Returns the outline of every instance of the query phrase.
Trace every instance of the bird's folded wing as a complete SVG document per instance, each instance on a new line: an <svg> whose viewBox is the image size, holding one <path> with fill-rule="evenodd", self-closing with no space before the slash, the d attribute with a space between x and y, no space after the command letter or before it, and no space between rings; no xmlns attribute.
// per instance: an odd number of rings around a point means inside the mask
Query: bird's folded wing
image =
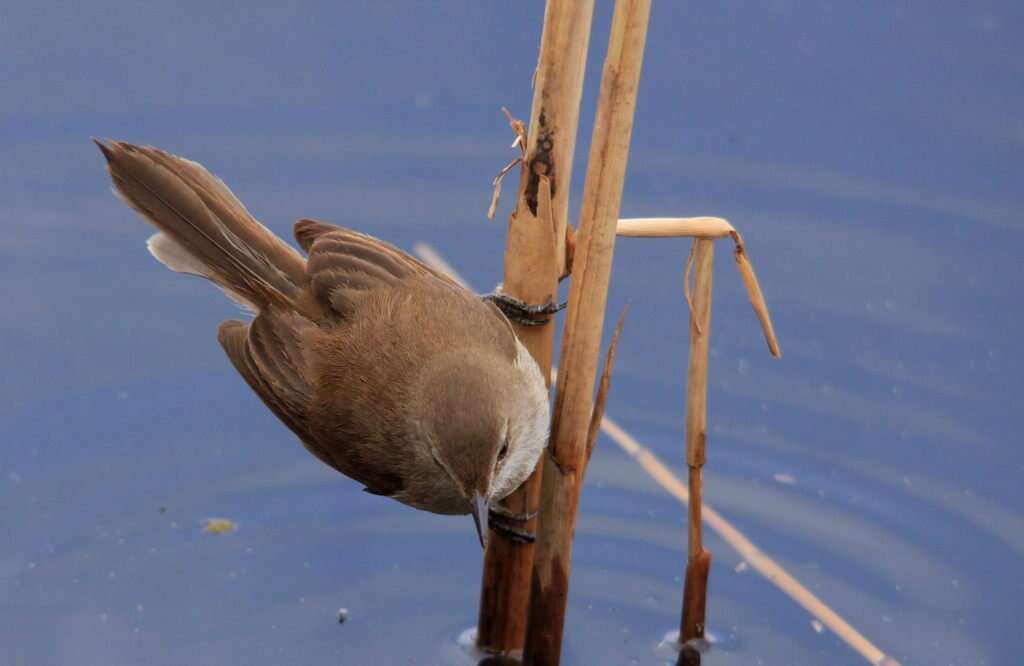
<svg viewBox="0 0 1024 666"><path fill-rule="evenodd" d="M314 294L320 303L342 317L349 316L369 291L391 288L407 278L422 277L437 281L437 286L446 289L465 290L448 276L434 270L403 251L385 242L362 233L312 220L301 220L295 226L295 236L298 243L309 255L307 271Z"/></svg>
<svg viewBox="0 0 1024 666"><path fill-rule="evenodd" d="M218 340L236 369L272 412L293 431L310 451L325 463L336 467L329 454L313 437L308 424L311 388L306 378L310 375L306 360L306 347L300 338L302 327L312 325L306 319L292 312L270 309L264 311L250 324L235 320L225 321L218 329Z"/></svg>

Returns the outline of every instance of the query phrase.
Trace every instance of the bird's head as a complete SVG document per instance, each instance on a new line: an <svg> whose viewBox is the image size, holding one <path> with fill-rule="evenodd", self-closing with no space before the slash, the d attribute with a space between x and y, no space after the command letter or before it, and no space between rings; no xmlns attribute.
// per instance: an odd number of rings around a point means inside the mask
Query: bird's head
<svg viewBox="0 0 1024 666"><path fill-rule="evenodd" d="M486 546L489 512L492 503L504 498L519 486L532 472L547 442L550 416L547 390L537 365L522 346L518 344L518 354L512 363L501 357L488 355L466 358L438 369L429 385L432 413L426 416L430 425L430 451L437 465L443 470L465 502L465 511L473 515L481 545Z"/></svg>

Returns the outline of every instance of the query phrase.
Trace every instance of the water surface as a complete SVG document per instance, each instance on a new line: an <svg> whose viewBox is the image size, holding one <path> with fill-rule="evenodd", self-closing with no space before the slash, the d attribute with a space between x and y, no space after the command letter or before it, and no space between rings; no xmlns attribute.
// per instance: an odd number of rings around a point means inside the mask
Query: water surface
<svg viewBox="0 0 1024 666"><path fill-rule="evenodd" d="M499 281L504 225L484 221L492 176L512 155L500 105L528 116L541 4L502 8L466 3L427 8L379 2L371 9L331 5L221 7L189 2L174 5L15 3L0 9L0 515L0 660L5 664L468 663L455 639L475 621L480 554L470 520L421 514L364 493L311 458L236 377L214 339L215 326L238 313L214 288L165 271L143 251L150 230L113 196L90 135L150 143L199 160L223 177L256 215L285 237L293 220L306 215L358 228L404 247L428 240L481 289ZM770 360L726 250L717 255L713 329L707 500L872 641L905 664L1010 664L1024 649L1019 623L1024 545L1020 299L1024 160L1022 8L1006 0L943 6L921 1L843 4L779 1L657 4L649 40L623 211L626 216L713 214L728 217L743 232L771 306L785 357ZM684 510L611 442L602 439L588 476L577 535L566 644L566 664L665 664L657 644L678 621L684 558ZM686 242L626 239L617 248L608 316L631 304L608 411L626 428L681 473L686 317L680 289ZM710 589L711 664L859 664L861 658L708 534L715 557ZM580 137L588 138L611 3L599 3ZM207 517L229 517L239 528L221 536L202 532Z"/></svg>

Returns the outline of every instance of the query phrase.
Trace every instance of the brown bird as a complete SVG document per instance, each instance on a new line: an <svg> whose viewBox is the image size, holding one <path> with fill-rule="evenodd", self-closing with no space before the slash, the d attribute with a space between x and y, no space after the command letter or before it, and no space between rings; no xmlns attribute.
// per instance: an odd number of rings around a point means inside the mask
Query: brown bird
<svg viewBox="0 0 1024 666"><path fill-rule="evenodd" d="M547 442L549 419L548 393L538 367L517 338L506 314L536 323L536 314L556 311L552 306L527 306L503 295L480 297L393 246L358 232L311 220L300 220L294 227L296 242L309 255L306 259L253 218L223 182L196 163L157 149L116 142L98 143L119 196L160 231L148 240L149 252L171 270L205 277L256 316L252 321L227 320L219 326L218 339L233 365L270 410L323 462L364 485L367 492L389 497L415 508L441 514L473 514L482 545L488 535L489 509L495 511L492 525L513 517L493 507L529 476ZM507 532L530 538L505 522Z"/></svg>

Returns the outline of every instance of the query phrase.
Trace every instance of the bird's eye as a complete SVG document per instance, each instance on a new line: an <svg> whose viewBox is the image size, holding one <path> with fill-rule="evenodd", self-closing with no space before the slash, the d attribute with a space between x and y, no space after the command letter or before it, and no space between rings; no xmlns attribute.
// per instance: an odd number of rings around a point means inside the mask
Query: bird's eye
<svg viewBox="0 0 1024 666"><path fill-rule="evenodd" d="M499 450L497 459L499 462L504 460L508 454L509 448L509 443L507 439L500 450Z"/></svg>

